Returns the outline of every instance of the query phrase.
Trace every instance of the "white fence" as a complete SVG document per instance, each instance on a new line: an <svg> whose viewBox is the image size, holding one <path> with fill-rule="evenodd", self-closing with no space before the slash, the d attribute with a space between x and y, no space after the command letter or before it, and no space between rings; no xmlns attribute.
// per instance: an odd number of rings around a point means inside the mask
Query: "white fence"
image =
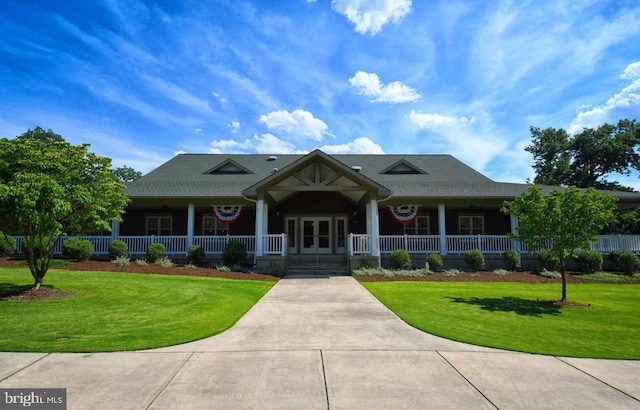
<svg viewBox="0 0 640 410"><path fill-rule="evenodd" d="M486 254L500 254L511 249L528 252L522 245L505 235L446 235L445 240L447 254L461 254L477 248ZM380 235L378 246L381 254L387 254L399 249L405 249L412 254L445 253L440 244L440 237L436 235ZM130 254L144 254L150 244L158 242L164 244L167 255L187 255L190 239L186 236L121 236L117 238L127 243ZM193 236L192 244L201 246L207 255L221 255L228 241L238 241L244 244L248 254L256 254L256 238L252 235L228 235L226 236ZM600 235L591 248L605 254L616 250L629 250L640 253L640 235ZM262 237L262 252L266 255L286 255L287 243L287 234L269 234ZM350 233L348 239L349 255L371 254L373 250L373 242L370 235ZM75 238L92 241L95 255L107 255L113 238L105 236L75 236ZM62 242L72 237L70 236L58 241L54 254L62 254ZM18 253L22 253L24 238L16 235Z"/></svg>

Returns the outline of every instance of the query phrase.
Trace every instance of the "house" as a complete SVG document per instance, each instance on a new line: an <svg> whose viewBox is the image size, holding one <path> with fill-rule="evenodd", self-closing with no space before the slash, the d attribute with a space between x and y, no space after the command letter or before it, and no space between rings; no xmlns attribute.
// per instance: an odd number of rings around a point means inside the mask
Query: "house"
<svg viewBox="0 0 640 410"><path fill-rule="evenodd" d="M169 254L184 255L191 244L200 244L210 258L219 258L227 242L232 239L243 242L258 268L276 264L288 270L311 264L347 269L366 264L377 267L395 249L403 248L411 252L414 266L423 266L427 254L437 252L454 260L474 247L497 257L509 249L521 249L507 234L517 227L517 220L499 211L503 203L526 191L527 185L494 181L449 155L332 155L316 150L306 155L188 154L178 155L127 187L131 200L122 223L114 225L113 237L127 240L131 252L143 252L151 241L163 241ZM621 243L628 237L606 236L593 246L602 251L640 246ZM640 207L640 193L616 192L621 207ZM544 187L548 193L554 187Z"/></svg>

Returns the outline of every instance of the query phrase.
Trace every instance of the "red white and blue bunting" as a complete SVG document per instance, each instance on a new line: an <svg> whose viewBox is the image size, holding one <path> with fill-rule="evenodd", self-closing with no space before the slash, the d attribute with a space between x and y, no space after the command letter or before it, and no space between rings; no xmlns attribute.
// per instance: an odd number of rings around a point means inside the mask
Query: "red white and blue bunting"
<svg viewBox="0 0 640 410"><path fill-rule="evenodd" d="M402 205L400 206L389 206L389 209L394 219L398 222L402 224L408 224L412 222L417 216L419 211L419 205Z"/></svg>
<svg viewBox="0 0 640 410"><path fill-rule="evenodd" d="M212 207L215 217L220 221L225 224L229 225L236 221L240 215L242 211L244 205L213 205Z"/></svg>

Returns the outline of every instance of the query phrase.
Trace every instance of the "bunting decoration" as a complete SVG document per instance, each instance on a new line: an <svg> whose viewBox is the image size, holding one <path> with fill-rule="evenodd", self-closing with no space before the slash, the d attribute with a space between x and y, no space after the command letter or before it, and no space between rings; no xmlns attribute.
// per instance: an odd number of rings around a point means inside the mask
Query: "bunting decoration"
<svg viewBox="0 0 640 410"><path fill-rule="evenodd" d="M212 207L215 217L221 222L225 224L229 225L236 221L240 215L244 205L213 205Z"/></svg>
<svg viewBox="0 0 640 410"><path fill-rule="evenodd" d="M394 219L398 222L402 224L409 224L417 217L419 209L419 205L403 205L399 206L389 206L389 209Z"/></svg>

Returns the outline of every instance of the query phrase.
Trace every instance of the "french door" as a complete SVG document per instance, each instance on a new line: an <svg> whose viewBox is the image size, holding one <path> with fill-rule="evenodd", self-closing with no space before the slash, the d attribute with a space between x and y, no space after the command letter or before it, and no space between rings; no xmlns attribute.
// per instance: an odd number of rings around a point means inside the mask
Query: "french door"
<svg viewBox="0 0 640 410"><path fill-rule="evenodd" d="M328 254L332 252L332 231L331 227L332 217L300 217L301 231L301 235L300 252L307 254Z"/></svg>

